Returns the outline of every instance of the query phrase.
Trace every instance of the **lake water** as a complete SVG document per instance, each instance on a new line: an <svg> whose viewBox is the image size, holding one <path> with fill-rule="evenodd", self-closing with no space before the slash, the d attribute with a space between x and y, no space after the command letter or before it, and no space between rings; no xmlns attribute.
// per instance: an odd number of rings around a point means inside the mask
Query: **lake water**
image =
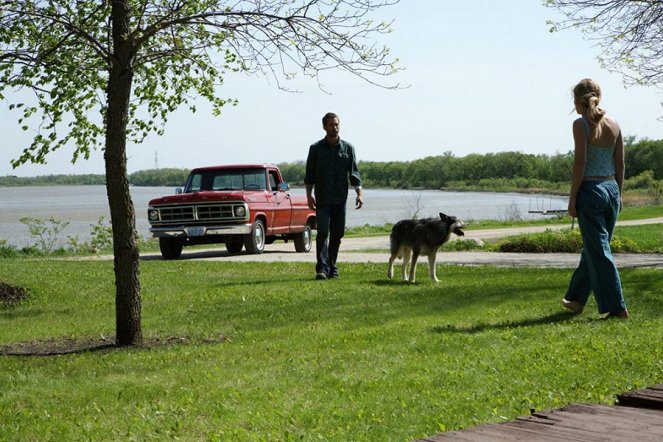
<svg viewBox="0 0 663 442"><path fill-rule="evenodd" d="M404 218L437 216L438 211L467 220L478 220L491 219L500 220L516 218L529 219L541 218L547 215L527 213L531 210L553 210L566 208L567 197L532 194L473 192L453 192L424 190L364 189L364 208L354 211L354 191L350 191L348 202L347 223L349 227L364 225L379 225L395 222ZM50 217L70 223L60 235L64 244L68 236L77 236L81 241L88 240L91 228L103 216L107 224L110 218L105 186L30 186L26 187L0 187L0 237L9 243L20 247L33 244L34 240L30 237L27 226L19 221L24 217L38 218L47 221ZM131 192L136 212L137 230L140 236L149 236L146 208L150 199L173 193L174 187L132 187ZM295 195L305 195L304 188L295 188L290 191Z"/></svg>

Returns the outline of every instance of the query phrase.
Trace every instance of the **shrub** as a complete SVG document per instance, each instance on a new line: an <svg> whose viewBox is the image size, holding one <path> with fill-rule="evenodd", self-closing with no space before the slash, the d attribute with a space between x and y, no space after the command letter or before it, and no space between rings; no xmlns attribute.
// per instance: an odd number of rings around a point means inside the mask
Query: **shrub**
<svg viewBox="0 0 663 442"><path fill-rule="evenodd" d="M565 229L557 231L547 230L541 233L522 235L507 238L496 243L495 248L501 252L528 253L579 253L582 249L582 238L578 229ZM632 240L613 236L611 243L611 248L613 252L618 253L630 252L635 254L639 251L636 243Z"/></svg>
<svg viewBox="0 0 663 442"><path fill-rule="evenodd" d="M636 176L626 179L623 186L625 192L626 191L636 189L653 189L655 182L654 174L652 170L647 170Z"/></svg>
<svg viewBox="0 0 663 442"><path fill-rule="evenodd" d="M112 227L110 224L106 225L104 217L100 217L98 220L96 225L91 225L90 242L80 242L77 236L68 236L69 246L71 250L77 253L98 253L102 251L108 251L112 250L112 243L113 239L112 234Z"/></svg>
<svg viewBox="0 0 663 442"><path fill-rule="evenodd" d="M443 245L441 251L457 251L455 252L463 251L480 250L484 248L484 243L479 240L471 240L460 239L451 241Z"/></svg>
<svg viewBox="0 0 663 442"><path fill-rule="evenodd" d="M31 237L36 241L35 247L47 254L52 253L58 240L60 233L68 226L70 222L56 219L52 217L47 221L44 221L38 218L28 217L24 217L19 220L20 222L27 226Z"/></svg>
<svg viewBox="0 0 663 442"><path fill-rule="evenodd" d="M16 247L12 245L8 244L8 240L0 239L0 257L4 258L15 257L19 255L19 253Z"/></svg>

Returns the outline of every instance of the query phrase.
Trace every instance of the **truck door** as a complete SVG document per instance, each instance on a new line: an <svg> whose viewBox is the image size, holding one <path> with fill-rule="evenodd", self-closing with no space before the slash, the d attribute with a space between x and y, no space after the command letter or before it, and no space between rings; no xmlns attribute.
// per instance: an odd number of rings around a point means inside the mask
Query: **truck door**
<svg viewBox="0 0 663 442"><path fill-rule="evenodd" d="M289 193L277 190L277 185L282 182L282 181L276 170L269 170L269 186L273 196L274 206L274 214L273 233L277 234L289 232L292 213L292 207Z"/></svg>

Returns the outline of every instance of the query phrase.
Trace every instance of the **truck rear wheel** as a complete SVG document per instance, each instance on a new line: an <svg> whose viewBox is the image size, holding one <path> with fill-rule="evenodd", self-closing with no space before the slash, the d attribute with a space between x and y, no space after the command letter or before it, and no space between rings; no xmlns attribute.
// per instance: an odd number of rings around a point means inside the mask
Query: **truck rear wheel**
<svg viewBox="0 0 663 442"><path fill-rule="evenodd" d="M181 255L183 246L182 242L178 239L174 238L159 238L159 244L162 257L166 260L178 259Z"/></svg>
<svg viewBox="0 0 663 442"><path fill-rule="evenodd" d="M303 232L298 233L294 234L294 243L296 252L302 253L306 253L310 252L312 245L312 236L310 224L306 224Z"/></svg>
<svg viewBox="0 0 663 442"><path fill-rule="evenodd" d="M251 233L245 236L244 243L247 253L252 254L261 254L264 250L266 238L265 232L265 228L263 223L260 219L256 219L252 226Z"/></svg>

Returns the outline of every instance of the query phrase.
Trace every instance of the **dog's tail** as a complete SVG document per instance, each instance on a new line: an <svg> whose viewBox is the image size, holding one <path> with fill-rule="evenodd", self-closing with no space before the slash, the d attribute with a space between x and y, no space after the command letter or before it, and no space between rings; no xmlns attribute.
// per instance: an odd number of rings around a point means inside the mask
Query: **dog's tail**
<svg viewBox="0 0 663 442"><path fill-rule="evenodd" d="M389 251L391 252L391 256L395 256L399 258L402 258L401 247L403 245L399 239L398 240L397 236L392 233L389 237Z"/></svg>
<svg viewBox="0 0 663 442"><path fill-rule="evenodd" d="M397 256L398 254L398 258L402 258L399 253L400 246L400 242L396 239L395 235L391 234L390 237L390 250L391 256Z"/></svg>

